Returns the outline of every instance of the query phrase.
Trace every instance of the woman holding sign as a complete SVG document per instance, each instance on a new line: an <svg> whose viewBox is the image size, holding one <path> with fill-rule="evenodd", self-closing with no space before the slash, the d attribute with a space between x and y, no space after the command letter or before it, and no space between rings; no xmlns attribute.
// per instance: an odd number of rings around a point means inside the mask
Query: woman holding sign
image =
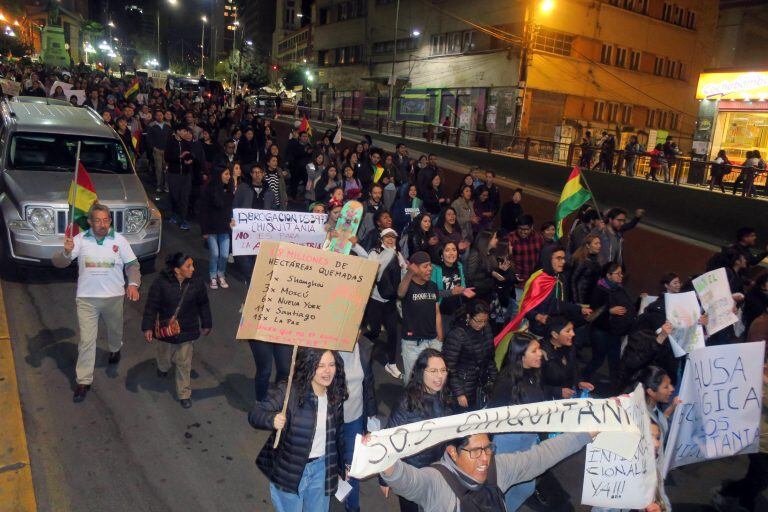
<svg viewBox="0 0 768 512"><path fill-rule="evenodd" d="M344 478L344 469L341 464L343 443L343 403L347 398L344 365L338 353L329 350L300 348L297 357L292 391L287 401L286 413L282 412L287 391L285 383L280 383L270 393L268 399L256 403L249 416L249 423L255 428L267 430L282 430L282 439L274 449L275 431L269 438L257 458L257 465L269 480L272 504L277 512L305 512L328 511L331 496L337 491L339 477Z"/></svg>

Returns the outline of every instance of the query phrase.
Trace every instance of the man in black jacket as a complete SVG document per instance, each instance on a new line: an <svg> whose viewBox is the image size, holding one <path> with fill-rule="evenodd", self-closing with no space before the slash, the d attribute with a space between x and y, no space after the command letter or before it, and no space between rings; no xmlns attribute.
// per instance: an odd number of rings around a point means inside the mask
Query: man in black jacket
<svg viewBox="0 0 768 512"><path fill-rule="evenodd" d="M173 214L170 221L179 224L180 229L185 230L190 229L187 221L192 185L193 175L200 172L201 162L196 156L197 151L194 146L191 133L186 125L178 125L174 136L170 138L166 148L164 157L168 167L167 179Z"/></svg>
<svg viewBox="0 0 768 512"><path fill-rule="evenodd" d="M290 171L290 181L288 193L290 197L295 197L299 184L307 180L306 169L302 165L306 152L305 148L309 143L309 139L308 135L304 130L298 133L298 139L294 138L290 139L287 144L284 157L285 163Z"/></svg>
<svg viewBox="0 0 768 512"><path fill-rule="evenodd" d="M147 152L148 156L151 154L155 170L157 192L161 192L167 188L165 181L165 164L164 155L165 149L173 135L173 131L169 123L165 122L165 117L162 109L157 109L154 113L154 120L149 125L147 129L145 139L148 148Z"/></svg>

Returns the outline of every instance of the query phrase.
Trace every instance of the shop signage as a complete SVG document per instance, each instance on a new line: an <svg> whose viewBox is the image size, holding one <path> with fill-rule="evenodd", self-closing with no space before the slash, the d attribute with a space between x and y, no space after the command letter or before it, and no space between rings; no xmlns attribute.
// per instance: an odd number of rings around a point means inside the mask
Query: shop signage
<svg viewBox="0 0 768 512"><path fill-rule="evenodd" d="M768 96L768 70L763 72L721 73L701 73L699 80L696 97L698 99L724 99L763 98Z"/></svg>

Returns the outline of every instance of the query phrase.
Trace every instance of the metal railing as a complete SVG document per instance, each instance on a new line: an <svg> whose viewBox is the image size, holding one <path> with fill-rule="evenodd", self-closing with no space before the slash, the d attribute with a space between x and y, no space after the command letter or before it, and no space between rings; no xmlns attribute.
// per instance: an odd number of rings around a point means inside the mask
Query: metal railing
<svg viewBox="0 0 768 512"><path fill-rule="evenodd" d="M494 132L473 130L406 120L390 120L384 116L367 114L355 114L350 107L339 111L287 104L282 104L281 115L305 116L309 119L334 124L337 116L341 117L346 125L387 135L474 150L552 163L569 167L582 163L582 147L578 144L516 136ZM652 154L646 152L625 154L624 150L615 150L604 163L600 161L600 147L590 147L593 156L585 167L596 172L608 172L637 178L654 179L671 183L712 189L720 187L712 182L712 171L719 168L717 163L680 156L667 163L667 174L661 167L654 177L651 171ZM733 192L734 188L743 195L768 195L767 171L738 165L730 165L730 171L721 179L728 192Z"/></svg>

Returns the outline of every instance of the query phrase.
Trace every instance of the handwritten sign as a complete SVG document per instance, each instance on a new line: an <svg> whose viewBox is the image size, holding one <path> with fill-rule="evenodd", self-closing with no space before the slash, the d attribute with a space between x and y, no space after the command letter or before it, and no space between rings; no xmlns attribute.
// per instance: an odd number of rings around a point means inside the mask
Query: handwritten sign
<svg viewBox="0 0 768 512"><path fill-rule="evenodd" d="M283 241L310 247L321 248L326 238L326 233L324 227L327 216L323 214L249 209L234 209L233 214L236 224L232 234L233 254L237 256L258 254L262 241L267 240Z"/></svg>
<svg viewBox="0 0 768 512"><path fill-rule="evenodd" d="M240 340L255 339L282 344L352 351L362 318L378 269L377 262L353 256L341 255L289 243L264 240L255 265L237 336Z"/></svg>
<svg viewBox="0 0 768 512"><path fill-rule="evenodd" d="M630 418L638 427L642 435L634 456L626 458L606 449L598 447L593 443L587 444L581 504L614 509L643 509L653 501L656 492L657 478L657 470L653 442L650 431L650 420L647 407L643 398L642 387L638 387L632 395L619 397L623 406Z"/></svg>
<svg viewBox="0 0 768 512"><path fill-rule="evenodd" d="M708 317L707 328L708 335L712 335L737 322L738 318L733 311L735 303L729 285L725 268L719 268L695 278L692 282L697 294Z"/></svg>
<svg viewBox="0 0 768 512"><path fill-rule="evenodd" d="M21 83L6 79L0 79L0 86L2 86L3 94L11 96L19 96L21 89Z"/></svg>
<svg viewBox="0 0 768 512"><path fill-rule="evenodd" d="M666 449L663 474L676 467L706 460L757 452L759 443L759 429L762 401L762 378L765 341L706 347L692 352L684 372L679 396L683 402L675 410Z"/></svg>
<svg viewBox="0 0 768 512"><path fill-rule="evenodd" d="M456 438L479 433L528 432L602 432L594 441L598 447L607 449L626 458L632 458L636 452L641 433L622 405L611 399L575 399L543 402L487 409L412 423L371 433L369 442L364 445L360 435L356 436L353 460L350 475L356 478L364 478L389 468L398 460L415 454L427 448ZM607 437L603 433L617 433Z"/></svg>
<svg viewBox="0 0 768 512"><path fill-rule="evenodd" d="M698 323L700 318L700 307L694 291L689 292L672 294L666 292L665 297L666 320L671 323L673 330L670 336L670 344L676 357L681 357L694 350L705 346L703 327Z"/></svg>

